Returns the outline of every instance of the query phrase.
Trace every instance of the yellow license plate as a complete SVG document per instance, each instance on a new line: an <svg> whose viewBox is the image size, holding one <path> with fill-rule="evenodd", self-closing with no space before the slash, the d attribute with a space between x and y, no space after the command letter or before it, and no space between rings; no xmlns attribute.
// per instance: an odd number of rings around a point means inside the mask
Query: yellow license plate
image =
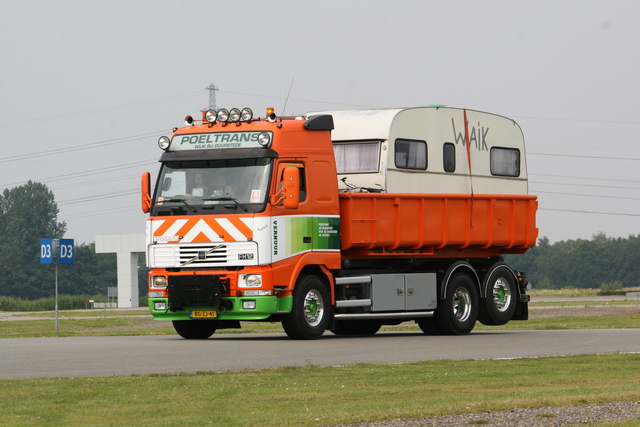
<svg viewBox="0 0 640 427"><path fill-rule="evenodd" d="M217 311L209 310L199 310L197 311L191 311L189 316L193 319L200 318L217 318Z"/></svg>

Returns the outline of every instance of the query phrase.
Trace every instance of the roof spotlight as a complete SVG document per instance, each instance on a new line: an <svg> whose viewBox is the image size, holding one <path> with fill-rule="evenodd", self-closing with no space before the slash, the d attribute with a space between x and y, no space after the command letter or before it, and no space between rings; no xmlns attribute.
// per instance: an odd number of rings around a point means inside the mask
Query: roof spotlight
<svg viewBox="0 0 640 427"><path fill-rule="evenodd" d="M158 145L161 149L166 150L167 150L170 144L170 139L166 136L161 136L158 141Z"/></svg>
<svg viewBox="0 0 640 427"><path fill-rule="evenodd" d="M221 122L227 122L229 119L229 111L225 109L220 109L217 114L218 120Z"/></svg>
<svg viewBox="0 0 640 427"><path fill-rule="evenodd" d="M237 108L232 108L229 112L229 120L234 123L239 121L241 117L241 113L239 109Z"/></svg>
<svg viewBox="0 0 640 427"><path fill-rule="evenodd" d="M253 117L253 113L251 109L249 108L245 108L241 110L242 120L246 122L250 122Z"/></svg>
<svg viewBox="0 0 640 427"><path fill-rule="evenodd" d="M207 110L205 114L205 120L210 123L212 124L215 123L215 122L217 118L217 113L215 110L211 109L209 110Z"/></svg>

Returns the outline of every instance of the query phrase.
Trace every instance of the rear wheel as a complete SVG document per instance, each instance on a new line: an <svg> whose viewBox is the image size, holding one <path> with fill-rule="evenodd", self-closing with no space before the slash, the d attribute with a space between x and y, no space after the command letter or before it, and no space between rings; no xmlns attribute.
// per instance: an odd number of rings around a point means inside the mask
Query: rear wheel
<svg viewBox="0 0 640 427"><path fill-rule="evenodd" d="M282 321L283 328L289 337L295 339L317 339L322 335L328 326L330 310L330 304L329 295L326 286L318 277L310 275L304 275L299 278L293 293L293 304L291 313L285 316Z"/></svg>
<svg viewBox="0 0 640 427"><path fill-rule="evenodd" d="M172 321L175 330L180 336L186 339L206 339L215 333L217 326L217 320L180 320L178 321Z"/></svg>
<svg viewBox="0 0 640 427"><path fill-rule="evenodd" d="M510 270L505 267L497 267L490 275L487 281L486 298L481 301L479 318L482 323L488 325L502 325L507 323L512 318L516 308L516 301L517 295L516 282Z"/></svg>
<svg viewBox="0 0 640 427"><path fill-rule="evenodd" d="M445 300L439 302L438 306L434 314L433 325L438 333L446 335L464 335L470 333L474 327L478 317L479 305L478 291L474 282L469 276L463 273L457 273L451 277L447 287Z"/></svg>

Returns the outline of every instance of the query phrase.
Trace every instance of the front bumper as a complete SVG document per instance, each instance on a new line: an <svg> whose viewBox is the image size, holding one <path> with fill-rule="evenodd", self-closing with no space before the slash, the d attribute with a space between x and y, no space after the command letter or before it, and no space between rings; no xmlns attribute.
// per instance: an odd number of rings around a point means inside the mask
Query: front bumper
<svg viewBox="0 0 640 427"><path fill-rule="evenodd" d="M150 311L155 320L191 320L191 312L196 310L201 311L217 311L217 320L236 320L241 321L264 320L274 315L290 313L292 305L292 296L279 297L273 296L266 296L246 297L221 297L221 307L205 306L185 306L175 311L169 309L169 298L149 298L148 302ZM247 309L245 302L255 302L255 308ZM248 305L253 306L253 304L249 303Z"/></svg>

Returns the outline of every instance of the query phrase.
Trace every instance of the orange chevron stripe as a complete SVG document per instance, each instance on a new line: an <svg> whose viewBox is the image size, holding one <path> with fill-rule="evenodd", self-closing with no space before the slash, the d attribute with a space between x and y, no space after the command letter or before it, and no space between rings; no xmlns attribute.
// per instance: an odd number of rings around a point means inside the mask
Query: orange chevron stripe
<svg viewBox="0 0 640 427"><path fill-rule="evenodd" d="M189 219L184 225L177 233L177 235L182 236L183 236L198 222L199 218L192 218L194 219Z"/></svg>
<svg viewBox="0 0 640 427"><path fill-rule="evenodd" d="M232 217L227 219L236 227L238 231L242 234L248 239L252 239L253 237L253 230L246 225L240 218L236 217Z"/></svg>
<svg viewBox="0 0 640 427"><path fill-rule="evenodd" d="M197 217L193 218L189 218L180 229L175 232L176 235L184 236L202 219L211 229L215 233L219 236L224 236L223 240L228 242L235 241L235 240L228 231L224 229L217 219L213 218L208 218ZM242 235L248 239L253 239L253 230L249 227L239 218L235 217L226 218ZM179 220L183 220L186 218L176 218L172 219L166 219L153 233L154 236L162 236ZM191 241L199 243L210 241L204 233L200 233Z"/></svg>
<svg viewBox="0 0 640 427"><path fill-rule="evenodd" d="M162 236L171 226L176 221L167 219L154 231L153 235L156 236Z"/></svg>
<svg viewBox="0 0 640 427"><path fill-rule="evenodd" d="M231 235L214 219L205 219L205 221L215 233L219 236L224 236L222 241L230 242L235 241Z"/></svg>

